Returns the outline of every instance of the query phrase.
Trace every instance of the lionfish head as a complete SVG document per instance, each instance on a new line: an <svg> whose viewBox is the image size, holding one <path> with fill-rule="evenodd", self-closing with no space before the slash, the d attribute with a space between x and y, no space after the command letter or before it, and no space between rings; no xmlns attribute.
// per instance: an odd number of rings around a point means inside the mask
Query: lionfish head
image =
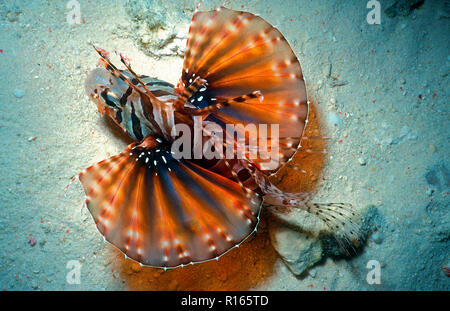
<svg viewBox="0 0 450 311"><path fill-rule="evenodd" d="M119 99L119 94L122 94L125 86L119 84L117 79L111 75L112 74L103 68L96 68L90 72L85 83L85 90L87 95L96 103L99 113L103 115L106 115L114 121L117 125L121 126L120 115L120 111L121 109Z"/></svg>

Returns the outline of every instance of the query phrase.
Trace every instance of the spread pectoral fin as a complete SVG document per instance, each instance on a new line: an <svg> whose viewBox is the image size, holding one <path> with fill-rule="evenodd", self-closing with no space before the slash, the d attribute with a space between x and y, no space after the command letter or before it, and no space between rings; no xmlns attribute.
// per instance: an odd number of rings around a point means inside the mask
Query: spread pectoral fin
<svg viewBox="0 0 450 311"><path fill-rule="evenodd" d="M145 265L161 267L173 267L194 262L200 262L219 257L231 248L240 243L256 229L262 201L257 194L251 191L245 191L235 182L198 166L186 160L176 160L168 147L160 145L152 138L148 137L140 144L131 144L121 154L100 162L81 173L79 177L87 196L87 206L93 217L99 230L109 242L113 244L129 257Z"/></svg>

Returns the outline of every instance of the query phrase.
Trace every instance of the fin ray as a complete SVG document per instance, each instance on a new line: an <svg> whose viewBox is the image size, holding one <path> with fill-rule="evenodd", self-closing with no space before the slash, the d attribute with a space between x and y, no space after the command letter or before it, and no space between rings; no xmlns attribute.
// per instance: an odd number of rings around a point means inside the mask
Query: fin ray
<svg viewBox="0 0 450 311"><path fill-rule="evenodd" d="M221 256L234 246L240 243L254 231L259 219L259 213L262 201L257 194L250 191L243 191L238 183L203 168L186 160L176 160L165 145L158 144L154 138L148 137L140 144L131 144L119 155L100 162L79 175L86 194L90 194L87 201L88 208L95 220L99 231L113 244L129 257L145 265L160 267L173 267L194 262L200 262Z"/></svg>

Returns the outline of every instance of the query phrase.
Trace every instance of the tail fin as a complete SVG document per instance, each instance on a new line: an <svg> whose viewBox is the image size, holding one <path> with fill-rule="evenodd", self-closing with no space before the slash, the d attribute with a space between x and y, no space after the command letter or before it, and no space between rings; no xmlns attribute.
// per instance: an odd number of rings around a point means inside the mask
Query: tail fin
<svg viewBox="0 0 450 311"><path fill-rule="evenodd" d="M354 251L361 244L363 236L359 219L352 205L348 203L319 203L305 202L304 205L305 209L310 213L315 215L323 221L335 238L337 242L346 255L350 254L350 250Z"/></svg>
<svg viewBox="0 0 450 311"><path fill-rule="evenodd" d="M328 230L326 233L332 235L336 241L343 254L348 255L355 253L357 248L361 245L364 239L364 235L361 229L361 223L359 215L355 212L353 206L348 203L316 203L310 202L307 194L303 193L285 193L280 190L275 194L264 195L265 203L277 203L272 205L275 207L296 208L304 210L320 219L324 223ZM272 200L275 196L276 200Z"/></svg>
<svg viewBox="0 0 450 311"><path fill-rule="evenodd" d="M349 254L349 249L355 250L361 243L363 236L360 227L358 216L355 212L352 205L347 203L311 203L310 193L306 192L292 193L288 193L281 190L272 183L265 174L247 162L241 162L254 177L257 184L264 194L264 203L270 205L277 207L300 208L318 217L327 227L333 235L344 253Z"/></svg>

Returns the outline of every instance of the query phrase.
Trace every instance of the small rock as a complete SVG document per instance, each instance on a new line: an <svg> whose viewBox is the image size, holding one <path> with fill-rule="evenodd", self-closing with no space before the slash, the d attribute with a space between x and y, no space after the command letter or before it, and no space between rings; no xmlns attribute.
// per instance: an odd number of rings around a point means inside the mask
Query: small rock
<svg viewBox="0 0 450 311"><path fill-rule="evenodd" d="M143 44L147 44L151 43L152 39L150 35L146 34L145 35L140 38L142 39L140 39Z"/></svg>
<svg viewBox="0 0 450 311"><path fill-rule="evenodd" d="M28 242L32 247L36 245L37 242L36 239L32 238L34 237L29 237Z"/></svg>
<svg viewBox="0 0 450 311"><path fill-rule="evenodd" d="M365 166L367 164L365 159L361 157L357 159L359 160L358 161L361 166Z"/></svg>
<svg viewBox="0 0 450 311"><path fill-rule="evenodd" d="M375 232L372 236L373 241L377 244L381 244L383 241L383 235L382 233L377 231L378 232Z"/></svg>
<svg viewBox="0 0 450 311"><path fill-rule="evenodd" d="M132 262L130 266L130 269L135 273L140 273L138 272L142 271L142 267L139 263L135 262Z"/></svg>
<svg viewBox="0 0 450 311"><path fill-rule="evenodd" d="M317 84L313 87L317 90L318 90L322 88L324 83L325 82L321 79L320 78L317 82Z"/></svg>
<svg viewBox="0 0 450 311"><path fill-rule="evenodd" d="M13 93L16 98L21 98L25 95L23 91L20 89L17 88L13 90Z"/></svg>
<svg viewBox="0 0 450 311"><path fill-rule="evenodd" d="M112 273L112 276L116 279L120 278L118 277L120 276L118 271L114 270Z"/></svg>
<svg viewBox="0 0 450 311"><path fill-rule="evenodd" d="M292 229L282 224L275 220L271 220L269 224L269 231L272 244L283 261L291 271L294 274L298 276L302 274L307 269L322 259L322 249L321 242L317 239L306 234Z"/></svg>
<svg viewBox="0 0 450 311"><path fill-rule="evenodd" d="M16 7L14 7L6 13L6 19L10 22L15 22L19 20L19 17L22 12L21 11L21 10Z"/></svg>

